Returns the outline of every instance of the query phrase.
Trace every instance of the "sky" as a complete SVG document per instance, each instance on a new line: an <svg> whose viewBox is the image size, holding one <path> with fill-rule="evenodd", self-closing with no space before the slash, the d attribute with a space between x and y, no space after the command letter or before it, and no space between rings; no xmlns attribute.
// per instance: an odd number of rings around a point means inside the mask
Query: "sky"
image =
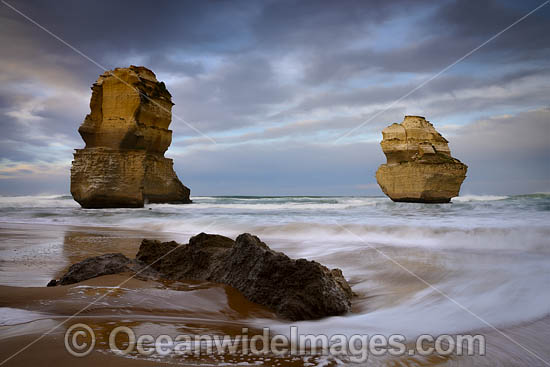
<svg viewBox="0 0 550 367"><path fill-rule="evenodd" d="M460 194L507 195L550 191L550 2L514 24L545 1L449 1L398 0L346 1L60 1L55 2L7 0L0 3L0 195L69 194L72 152L85 146L77 131L89 109L90 87L104 70L140 64L153 70L173 96L173 142L165 156L173 158L176 172L193 196L208 195L383 195L375 180L376 168L386 161L379 144L383 127L403 120L404 115L423 115L449 140L452 154L470 167Z"/></svg>

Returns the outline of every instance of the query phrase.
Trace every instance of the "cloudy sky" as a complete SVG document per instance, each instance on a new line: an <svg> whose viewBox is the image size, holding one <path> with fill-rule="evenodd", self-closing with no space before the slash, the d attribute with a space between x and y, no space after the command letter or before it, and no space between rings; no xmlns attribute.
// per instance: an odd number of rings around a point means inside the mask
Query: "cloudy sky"
<svg viewBox="0 0 550 367"><path fill-rule="evenodd" d="M451 67L447 68L545 2L541 1L462 1L380 0L346 1L60 1L54 2L8 0L0 2L0 195L69 193L69 173L73 150L85 145L76 131L89 110L90 86L104 70L135 64L151 68L173 94L173 143L166 155L174 159L178 177L197 195L381 195L374 176L378 165L386 161L379 145L382 128L410 114L426 116L449 141L453 155L470 166L461 194L512 194L550 191L550 4L546 4ZM82 52L76 52L53 35ZM38 23L42 29L12 8Z"/></svg>

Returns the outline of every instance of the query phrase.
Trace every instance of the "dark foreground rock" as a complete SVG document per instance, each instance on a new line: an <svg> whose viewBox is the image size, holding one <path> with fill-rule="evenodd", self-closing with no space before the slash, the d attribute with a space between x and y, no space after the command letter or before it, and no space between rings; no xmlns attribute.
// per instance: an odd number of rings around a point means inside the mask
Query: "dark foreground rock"
<svg viewBox="0 0 550 367"><path fill-rule="evenodd" d="M89 258L77 263L71 265L67 272L62 276L60 280L53 280L49 282L47 286L63 285L67 285L76 283L103 275L110 275L125 272L134 271L137 269L136 262L119 253L111 253Z"/></svg>
<svg viewBox="0 0 550 367"><path fill-rule="evenodd" d="M116 274L133 270L133 261L120 253L116 253L112 254L106 254L84 260L71 266L66 274L60 279L59 284L64 285L76 283L88 279L99 276L106 275Z"/></svg>
<svg viewBox="0 0 550 367"><path fill-rule="evenodd" d="M303 259L292 259L280 252L273 251L257 237L247 233L238 236L235 241L223 236L202 233L191 238L188 245L181 245L175 242L162 242L144 239L134 261L121 254L109 254L87 259L70 267L68 271L55 285L62 285L75 283L98 276L131 271L141 275L145 272L163 279L174 280L202 280L226 284L238 289L248 299L271 309L281 317L295 321L300 320L313 319L344 314L351 310L352 292L340 269L330 269L316 262Z"/></svg>

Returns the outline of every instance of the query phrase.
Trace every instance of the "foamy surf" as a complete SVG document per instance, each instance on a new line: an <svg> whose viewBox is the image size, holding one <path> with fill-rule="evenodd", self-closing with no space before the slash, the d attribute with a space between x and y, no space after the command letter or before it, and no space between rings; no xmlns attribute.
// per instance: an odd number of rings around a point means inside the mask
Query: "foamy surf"
<svg viewBox="0 0 550 367"><path fill-rule="evenodd" d="M464 195L462 196L455 197L450 201L455 202L460 202L479 201L487 201L504 200L510 198L507 196L483 195Z"/></svg>

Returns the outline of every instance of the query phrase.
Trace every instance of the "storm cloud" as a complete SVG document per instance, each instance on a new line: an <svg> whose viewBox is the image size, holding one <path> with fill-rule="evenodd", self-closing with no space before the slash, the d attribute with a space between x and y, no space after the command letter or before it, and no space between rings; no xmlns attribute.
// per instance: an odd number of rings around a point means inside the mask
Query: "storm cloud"
<svg viewBox="0 0 550 367"><path fill-rule="evenodd" d="M67 193L72 150L84 146L76 130L89 110L90 86L103 70L13 10L17 9L106 69L142 64L153 70L174 96L173 122L174 140L166 156L174 157L177 174L198 195L231 194L333 194L380 195L373 174L384 158L378 144L382 127L402 120L404 114L424 114L451 142L452 153L469 165L469 173L462 192L503 194L550 191L550 167L546 160L550 138L549 98L550 92L550 5L544 6L405 98L411 91L543 3L539 1L359 1L190 1L168 2L133 1L55 2L8 0L0 5L0 129L0 194ZM189 124L214 140L216 144L190 128Z"/></svg>

